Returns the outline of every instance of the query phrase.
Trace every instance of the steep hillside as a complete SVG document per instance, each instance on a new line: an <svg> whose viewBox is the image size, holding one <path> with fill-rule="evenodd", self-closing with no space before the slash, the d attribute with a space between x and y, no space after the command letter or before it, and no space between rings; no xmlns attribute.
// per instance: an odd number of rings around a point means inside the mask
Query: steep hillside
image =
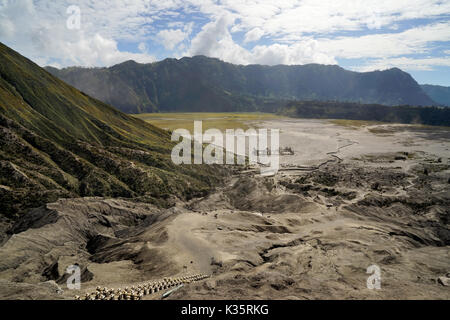
<svg viewBox="0 0 450 320"><path fill-rule="evenodd" d="M293 66L280 65L276 66L251 65L245 66L235 65L203 56L196 56L192 58L168 59L150 64L140 64L130 61L107 68L81 68L73 67L60 70L48 67L48 71L81 90L128 113L139 113L159 111L273 111L273 100L331 100L392 105L408 104L413 105L430 105L435 104L423 91L414 79L408 74L396 68L384 71L361 73L348 71L340 67L314 64Z"/></svg>
<svg viewBox="0 0 450 320"><path fill-rule="evenodd" d="M441 86L435 85L421 85L422 89L424 90L426 94L439 104L441 105L450 107L450 87Z"/></svg>
<svg viewBox="0 0 450 320"><path fill-rule="evenodd" d="M37 207L45 203L63 197L94 196L138 198L162 205L170 204L171 197L187 198L205 194L219 178L217 169L206 166L176 166L171 162L170 153L173 145L167 133L138 119L134 118L82 93L53 76L16 52L0 43L0 200L2 204L1 214L13 217L28 207Z"/></svg>

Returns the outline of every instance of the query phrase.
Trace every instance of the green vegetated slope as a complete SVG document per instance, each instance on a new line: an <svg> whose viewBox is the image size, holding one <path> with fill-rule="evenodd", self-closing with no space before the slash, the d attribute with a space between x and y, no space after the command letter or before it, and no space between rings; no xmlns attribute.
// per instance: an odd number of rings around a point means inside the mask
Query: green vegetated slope
<svg viewBox="0 0 450 320"><path fill-rule="evenodd" d="M338 119L361 120L413 124L421 124L441 126L450 126L450 108L442 107L424 107L402 106L388 106L372 104L344 103L340 102L303 101L294 101L289 103L278 111L281 115L303 118L326 119Z"/></svg>
<svg viewBox="0 0 450 320"><path fill-rule="evenodd" d="M180 198L189 198L206 193L220 179L219 169L207 166L178 166L171 163L170 154L173 145L167 132L121 112L84 94L63 82L11 49L0 43L0 190L1 214L13 216L30 207L35 207L61 197L96 196L137 198L167 205L172 194Z"/></svg>
<svg viewBox="0 0 450 320"><path fill-rule="evenodd" d="M313 64L291 66L281 65L275 66L253 65L244 66L227 63L216 59L203 56L196 56L191 58L169 59L149 64L140 64L133 61L129 61L107 68L86 68L72 67L59 70L48 66L48 71L77 88L128 113L171 112L211 112L256 111L272 112L289 100L314 100L327 101L331 100L392 105L408 104L413 105L432 105L437 103L430 99L414 79L407 73L395 68L389 70L360 73L346 70L338 66Z"/></svg>

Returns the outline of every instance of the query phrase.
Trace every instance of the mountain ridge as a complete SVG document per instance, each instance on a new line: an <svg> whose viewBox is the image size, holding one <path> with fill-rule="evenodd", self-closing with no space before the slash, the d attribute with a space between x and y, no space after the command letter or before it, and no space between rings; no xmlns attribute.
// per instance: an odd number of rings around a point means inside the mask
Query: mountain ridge
<svg viewBox="0 0 450 320"><path fill-rule="evenodd" d="M421 86L422 88L427 94L429 96L435 101L440 104L444 106L450 107L450 87L437 85L422 84Z"/></svg>
<svg viewBox="0 0 450 320"><path fill-rule="evenodd" d="M367 104L335 102L313 101L291 101L277 111L279 114L296 118L322 119L375 121L386 123L399 123L421 125L443 126L450 127L450 108L435 106L426 107L418 106L389 106L374 104Z"/></svg>
<svg viewBox="0 0 450 320"><path fill-rule="evenodd" d="M436 104L410 75L397 68L363 73L347 70L337 65L308 64L304 65L236 65L204 56L169 58L158 62L143 64L132 61L126 61L108 68L89 68L71 67L62 69L46 68L51 73L81 90L128 113L134 113L178 111L275 111L273 110L261 110L260 105L269 100L312 100L386 104L387 105L432 105Z"/></svg>

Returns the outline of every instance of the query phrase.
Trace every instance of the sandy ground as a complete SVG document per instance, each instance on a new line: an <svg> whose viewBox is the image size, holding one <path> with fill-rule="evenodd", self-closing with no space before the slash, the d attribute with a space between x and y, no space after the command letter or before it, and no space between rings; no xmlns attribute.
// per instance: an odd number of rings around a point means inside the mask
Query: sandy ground
<svg viewBox="0 0 450 320"><path fill-rule="evenodd" d="M294 148L295 156L281 156L281 171L274 177L263 177L251 171L232 175L225 185L209 196L186 203L178 201L175 207L165 210L145 204L119 199L64 199L34 210L13 228L8 239L0 248L0 299L71 299L76 294L84 294L99 285L117 288L166 277L203 273L211 275L208 279L187 285L171 295L168 299L449 299L450 255L449 205L450 201L450 130L398 125L374 125L362 127L341 127L325 121L290 119L263 122L262 127L281 128L280 145ZM64 269L75 262L82 267L82 290L66 290ZM367 289L367 268L373 264L380 268L381 290ZM158 294L146 299L160 299Z"/></svg>

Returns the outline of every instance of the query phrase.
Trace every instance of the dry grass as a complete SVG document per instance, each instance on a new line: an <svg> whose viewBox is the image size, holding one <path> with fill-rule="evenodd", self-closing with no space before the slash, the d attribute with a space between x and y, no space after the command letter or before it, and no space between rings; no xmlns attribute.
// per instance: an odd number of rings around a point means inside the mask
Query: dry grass
<svg viewBox="0 0 450 320"><path fill-rule="evenodd" d="M168 130L174 130L180 128L184 128L193 133L194 121L202 121L202 127L203 131L213 128L223 131L227 129L236 129L240 128L246 130L251 127L258 126L258 123L265 120L285 118L285 117L273 114L265 113L148 113L146 114L136 114L134 116L160 128Z"/></svg>

